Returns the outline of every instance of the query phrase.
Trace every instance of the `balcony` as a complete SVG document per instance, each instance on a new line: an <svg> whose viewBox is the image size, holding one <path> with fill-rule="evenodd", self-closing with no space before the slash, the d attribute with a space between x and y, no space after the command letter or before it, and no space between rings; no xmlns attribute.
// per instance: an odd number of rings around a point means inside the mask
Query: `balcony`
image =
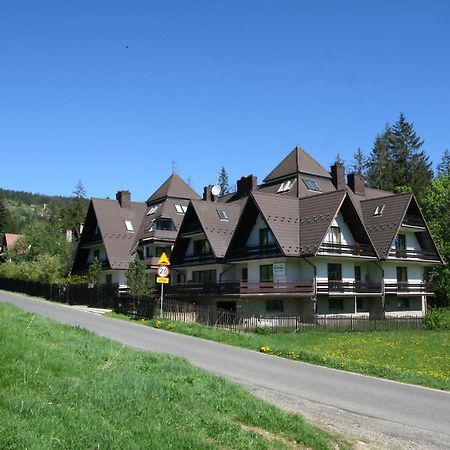
<svg viewBox="0 0 450 450"><path fill-rule="evenodd" d="M425 226L424 222L422 218L418 216L406 214L403 221L401 226L412 227L421 228L425 228Z"/></svg>
<svg viewBox="0 0 450 450"><path fill-rule="evenodd" d="M377 256L373 250L369 245L356 243L355 245L350 245L324 242L319 249L318 253L321 254L347 255L354 256L373 257Z"/></svg>
<svg viewBox="0 0 450 450"><path fill-rule="evenodd" d="M176 265L180 266L187 265L206 264L210 263L214 263L217 261L216 260L215 256L211 253L207 253L203 254L189 254L185 255L183 259L179 261L176 261Z"/></svg>
<svg viewBox="0 0 450 450"><path fill-rule="evenodd" d="M238 248L231 249L229 255L229 259L234 260L263 258L279 256L281 254L277 244L275 243L270 243L272 244L245 246Z"/></svg>
<svg viewBox="0 0 450 450"><path fill-rule="evenodd" d="M380 282L350 281L331 280L327 281L321 281L317 282L317 294L338 295L355 295L362 296L381 295L382 291L382 283Z"/></svg>
<svg viewBox="0 0 450 450"><path fill-rule="evenodd" d="M429 283L423 282L406 282L399 281L395 282L385 282L385 294L412 295L433 295L432 287Z"/></svg>
<svg viewBox="0 0 450 450"><path fill-rule="evenodd" d="M85 238L83 238L83 243L81 244L80 245L81 248L88 248L94 245L97 245L102 243L103 241L102 236L99 234L94 234L89 236L88 236Z"/></svg>
<svg viewBox="0 0 450 450"><path fill-rule="evenodd" d="M188 296L233 295L252 295L267 294L280 295L287 294L301 296L310 296L314 294L314 284L312 280L310 281L265 281L261 282L237 281L233 281L218 283L195 283L191 282L174 284L170 286L168 292L173 295Z"/></svg>
<svg viewBox="0 0 450 450"><path fill-rule="evenodd" d="M396 249L394 248L389 251L389 257L393 258L410 259L414 259L434 261L439 261L439 256L435 251L431 250L425 250L403 249Z"/></svg>

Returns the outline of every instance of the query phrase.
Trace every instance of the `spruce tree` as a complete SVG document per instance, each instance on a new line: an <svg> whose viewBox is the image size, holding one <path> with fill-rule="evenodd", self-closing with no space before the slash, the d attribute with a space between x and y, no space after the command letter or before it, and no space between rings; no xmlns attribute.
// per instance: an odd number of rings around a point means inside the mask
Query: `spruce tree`
<svg viewBox="0 0 450 450"><path fill-rule="evenodd" d="M353 162L350 166L348 172L357 174L361 176L364 176L366 171L367 160L364 154L361 149L359 146L356 152L353 157Z"/></svg>
<svg viewBox="0 0 450 450"><path fill-rule="evenodd" d="M130 262L126 275L127 285L129 289L132 296L136 298L140 298L151 295L154 291L154 286L150 285L148 278L146 274L146 267L143 261L139 257L135 257L133 261Z"/></svg>
<svg viewBox="0 0 450 450"><path fill-rule="evenodd" d="M224 166L223 165L219 173L218 180L218 184L221 188L221 195L225 195L229 193L230 192L230 188L229 183L228 174Z"/></svg>
<svg viewBox="0 0 450 450"><path fill-rule="evenodd" d="M6 204L3 199L0 198L0 234L2 234L11 231L7 228L9 228L10 222L10 213L6 206Z"/></svg>
<svg viewBox="0 0 450 450"><path fill-rule="evenodd" d="M437 167L437 177L440 178L444 176L450 176L450 153L448 149L447 148L444 152L440 162Z"/></svg>
<svg viewBox="0 0 450 450"><path fill-rule="evenodd" d="M371 154L368 159L367 164L367 172L366 177L368 186L372 188L387 190L393 190L392 170L393 172L392 161L389 152L389 148L388 137L391 129L387 126L383 134L377 135Z"/></svg>

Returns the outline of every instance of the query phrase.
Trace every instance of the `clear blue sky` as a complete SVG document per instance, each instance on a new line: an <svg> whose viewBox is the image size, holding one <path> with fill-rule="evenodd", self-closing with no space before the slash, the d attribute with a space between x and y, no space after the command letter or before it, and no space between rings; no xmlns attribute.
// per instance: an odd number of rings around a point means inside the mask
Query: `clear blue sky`
<svg viewBox="0 0 450 450"><path fill-rule="evenodd" d="M178 173L200 193L204 185L216 182L220 166L225 166L233 183L242 175L254 173L260 181L296 144L302 146L328 169L338 152L348 163L359 146L368 155L376 134L382 131L387 122L394 123L402 111L425 142L424 148L435 165L450 145L450 1L338 1L196 0L192 1L4 0L0 1L0 187L49 194L71 195L78 180L82 180L89 197L113 197L118 189L129 189L134 200L145 200L171 173L173 159Z"/></svg>

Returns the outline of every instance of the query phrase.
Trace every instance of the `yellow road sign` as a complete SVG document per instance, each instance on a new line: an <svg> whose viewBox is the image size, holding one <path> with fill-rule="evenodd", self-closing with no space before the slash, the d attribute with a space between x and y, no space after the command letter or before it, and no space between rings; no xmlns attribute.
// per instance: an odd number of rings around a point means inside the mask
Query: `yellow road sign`
<svg viewBox="0 0 450 450"><path fill-rule="evenodd" d="M165 277L157 277L156 280L157 283L168 284L169 282L169 278Z"/></svg>
<svg viewBox="0 0 450 450"><path fill-rule="evenodd" d="M160 257L158 261L158 265L170 265L170 262L165 252L163 252Z"/></svg>

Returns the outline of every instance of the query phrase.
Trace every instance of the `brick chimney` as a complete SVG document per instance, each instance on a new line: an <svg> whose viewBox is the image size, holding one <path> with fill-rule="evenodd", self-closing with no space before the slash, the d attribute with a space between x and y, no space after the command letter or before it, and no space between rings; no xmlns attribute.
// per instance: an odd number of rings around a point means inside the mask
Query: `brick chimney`
<svg viewBox="0 0 450 450"><path fill-rule="evenodd" d="M116 195L116 199L119 203L122 208L129 208L131 204L131 195L129 191L118 191Z"/></svg>
<svg viewBox="0 0 450 450"><path fill-rule="evenodd" d="M217 196L214 196L212 192L213 185L207 185L209 186L205 186L203 192L203 197L202 197L204 201L209 201L213 202L217 201Z"/></svg>
<svg viewBox="0 0 450 450"><path fill-rule="evenodd" d="M332 182L336 189L338 190L342 190L346 188L345 175L345 169L343 165L339 163L336 163L331 166L331 171L330 171L332 178Z"/></svg>
<svg viewBox="0 0 450 450"><path fill-rule="evenodd" d="M347 183L348 185L356 195L365 195L365 185L363 177L357 174L353 173L347 175Z"/></svg>
<svg viewBox="0 0 450 450"><path fill-rule="evenodd" d="M243 197L241 196L249 195L250 192L256 190L257 186L257 177L251 174L251 175L241 177L240 180L237 180L237 192L238 196Z"/></svg>

